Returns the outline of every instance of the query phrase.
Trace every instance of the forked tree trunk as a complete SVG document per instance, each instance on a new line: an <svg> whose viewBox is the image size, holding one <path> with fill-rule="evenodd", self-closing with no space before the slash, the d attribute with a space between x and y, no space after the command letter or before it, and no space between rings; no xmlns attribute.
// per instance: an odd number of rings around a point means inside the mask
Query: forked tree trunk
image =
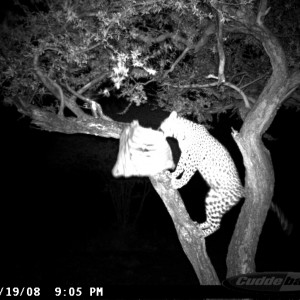
<svg viewBox="0 0 300 300"><path fill-rule="evenodd" d="M262 142L261 137L262 132L258 129L263 120L256 118L249 123L245 123L239 135L235 135L235 139L242 153L246 170L245 186L246 194L246 200L240 213L230 245L227 260L227 269L228 267L227 277L253 272L255 271L255 262L254 262L257 246L262 229L273 195L275 181L273 167L269 151L265 147Z"/></svg>
<svg viewBox="0 0 300 300"><path fill-rule="evenodd" d="M243 156L246 173L245 183L246 195L246 201L241 210L229 248L227 259L227 266L228 268L227 277L253 272L255 271L255 256L259 239L266 216L272 200L274 189L274 172L270 154L262 142L262 136L269 127L273 120L280 106L289 92L295 89L300 82L300 72L288 75L286 59L283 49L275 37L265 28L260 21L253 28L253 35L261 41L270 59L273 71L272 75L256 103L247 116L239 134L234 136Z"/></svg>

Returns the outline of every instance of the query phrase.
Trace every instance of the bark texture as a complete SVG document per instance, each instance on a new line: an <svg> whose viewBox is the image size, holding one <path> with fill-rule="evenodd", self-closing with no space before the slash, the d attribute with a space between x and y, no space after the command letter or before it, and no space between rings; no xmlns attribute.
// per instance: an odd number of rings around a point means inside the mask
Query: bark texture
<svg viewBox="0 0 300 300"><path fill-rule="evenodd" d="M176 229L178 237L183 249L194 269L201 285L219 285L220 282L208 256L206 250L205 239L200 237L202 232L197 226L197 223L191 220L178 191L171 188L170 181L168 177L162 173L150 178L152 184L164 203L172 219Z"/></svg>
<svg viewBox="0 0 300 300"><path fill-rule="evenodd" d="M280 106L290 91L299 85L299 72L290 74L288 72L285 54L279 42L263 24L263 17L267 14L266 1L263 1L256 19L251 18L247 18L247 10L242 16L240 11L240 23L235 28L238 31L254 35L262 44L270 59L273 72L267 84L247 116L239 134L235 134L234 137L243 156L246 173L245 184L246 200L239 217L229 248L227 259L227 266L228 268L227 277L253 272L255 271L255 256L259 239L266 216L272 200L274 189L275 180L273 167L271 157L269 152L265 147L262 141L262 136L269 127L273 120ZM252 16L249 12L248 16ZM234 31L234 27L230 28Z"/></svg>

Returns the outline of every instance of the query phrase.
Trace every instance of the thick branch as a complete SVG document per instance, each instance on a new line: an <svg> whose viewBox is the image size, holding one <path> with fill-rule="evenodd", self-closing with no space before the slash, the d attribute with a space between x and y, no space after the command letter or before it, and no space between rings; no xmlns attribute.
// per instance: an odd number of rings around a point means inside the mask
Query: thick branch
<svg viewBox="0 0 300 300"><path fill-rule="evenodd" d="M161 173L158 175L150 178L151 182L163 201L172 219L176 229L178 237L185 253L193 266L200 283L204 285L219 285L220 283L216 273L206 252L205 239L201 238L202 231L200 230L190 218L178 191L175 190L170 187L170 179L165 174L167 173Z"/></svg>
<svg viewBox="0 0 300 300"><path fill-rule="evenodd" d="M32 124L33 124L44 130L52 132L57 132L69 134L79 134L77 133L88 134L102 137L113 138L119 139L121 132L126 125L126 123L116 122L109 121L101 119L97 119L90 117L85 119L71 118L62 118L52 112L48 112L40 109L38 109L34 106L25 104L20 100L16 102L18 111L24 115L26 115L32 119Z"/></svg>
<svg viewBox="0 0 300 300"><path fill-rule="evenodd" d="M39 54L37 51L34 55L33 63L35 72L38 77L49 91L60 101L59 116L62 117L64 116L63 112L65 107L69 108L71 112L73 112L75 116L82 118L86 118L86 114L80 109L77 106L74 100L72 101L65 96L62 89L57 83L50 79L47 75L43 73L39 66L38 62L39 58ZM45 49L47 50L51 50L58 51L57 49ZM42 52L46 50L42 50L41 52Z"/></svg>

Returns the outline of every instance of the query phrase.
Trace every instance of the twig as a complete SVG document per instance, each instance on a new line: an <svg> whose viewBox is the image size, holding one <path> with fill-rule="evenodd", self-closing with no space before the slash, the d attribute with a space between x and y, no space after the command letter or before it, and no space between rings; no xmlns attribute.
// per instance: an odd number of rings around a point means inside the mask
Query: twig
<svg viewBox="0 0 300 300"><path fill-rule="evenodd" d="M243 91L238 87L233 84L228 82L224 82L223 84L229 87L230 87L240 93L244 101L245 105L246 108L250 109L250 105L247 97Z"/></svg>
<svg viewBox="0 0 300 300"><path fill-rule="evenodd" d="M70 93L82 100L89 103L93 116L93 117L98 118L98 114L99 116L99 117L105 120L111 121L112 119L105 115L100 104L88 98L83 96L79 93L74 90L65 82L65 86Z"/></svg>
<svg viewBox="0 0 300 300"><path fill-rule="evenodd" d="M220 85L219 84L218 82L212 82L214 83L200 85L200 84L181 85L173 85L168 83L164 83L161 85L171 86L175 88L206 88L216 86ZM245 105L246 108L250 108L250 105L246 95L245 94L242 90L233 84L228 82L224 82L223 85L230 87L240 93L244 101ZM219 78L213 75L210 75L206 78L212 78L216 79Z"/></svg>
<svg viewBox="0 0 300 300"><path fill-rule="evenodd" d="M94 45L89 48L79 51L78 54L79 54L90 51L91 50L92 50L97 47L101 45L103 43L101 42L98 43Z"/></svg>
<svg viewBox="0 0 300 300"><path fill-rule="evenodd" d="M256 22L259 26L263 26L263 22L265 17L269 12L271 7L267 8L267 0L261 0L260 3L258 12L256 20Z"/></svg>
<svg viewBox="0 0 300 300"><path fill-rule="evenodd" d="M217 8L217 13L218 17L217 20L218 24L217 39L217 44L219 56L219 60L218 77L218 83L221 84L225 82L225 76L224 72L225 64L225 59L226 61L223 45L223 16L222 12L218 9Z"/></svg>
<svg viewBox="0 0 300 300"><path fill-rule="evenodd" d="M101 75L101 76L94 79L88 83L87 84L77 91L77 93L82 95L82 94L95 85L101 81L107 76L107 72L105 72L105 73ZM74 95L69 99L72 101L76 101L74 100L78 97Z"/></svg>
<svg viewBox="0 0 300 300"><path fill-rule="evenodd" d="M169 73L173 71L175 67L183 58L190 49L189 47L186 47L184 51L181 54L176 60L173 64L170 69L165 72L162 78L164 79Z"/></svg>
<svg viewBox="0 0 300 300"><path fill-rule="evenodd" d="M246 84L245 85L240 87L240 89L244 89L250 85L258 81L267 76L267 74L265 74L252 81Z"/></svg>
<svg viewBox="0 0 300 300"><path fill-rule="evenodd" d="M243 76L247 75L250 76L247 74L248 73L244 71L233 75L230 79L230 82L233 82L233 80L235 77L242 76L243 74Z"/></svg>

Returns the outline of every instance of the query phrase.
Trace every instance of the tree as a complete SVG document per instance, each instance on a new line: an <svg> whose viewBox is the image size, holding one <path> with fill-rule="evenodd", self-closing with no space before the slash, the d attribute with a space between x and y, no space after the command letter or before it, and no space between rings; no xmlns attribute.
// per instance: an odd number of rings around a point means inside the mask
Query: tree
<svg viewBox="0 0 300 300"><path fill-rule="evenodd" d="M5 104L14 105L20 113L30 118L35 125L44 130L66 133L82 133L105 137L118 138L127 124L114 121L103 113L102 107L90 96L96 93L103 97L111 95L128 99L128 106L134 104L138 106L150 101L163 110L175 110L184 115L196 117L199 122L210 122L213 115L233 111L244 121L239 133L234 133L234 137L243 156L246 173L245 182L246 198L231 241L227 258L228 276L255 271L254 259L263 224L272 199L274 187L274 173L270 154L262 142L262 137L274 119L278 108L282 105L298 108L300 76L299 66L300 62L299 42L292 37L299 35L300 24L296 17L299 6L292 0L283 4L279 1L273 2L269 8L266 0L257 1L183 1L126 1L93 0L85 1L32 1L30 6L24 6L20 1L14 1L19 14L8 14L2 22L1 37L1 72L2 94ZM178 192L170 188L168 177L161 173L149 179L164 202L172 218L184 251L192 264L201 284L219 284L219 279L206 253L205 242L186 211ZM268 29L276 20L286 20L285 26ZM283 35L284 44L279 43L277 35ZM55 98L50 101L46 95L50 92Z"/></svg>

